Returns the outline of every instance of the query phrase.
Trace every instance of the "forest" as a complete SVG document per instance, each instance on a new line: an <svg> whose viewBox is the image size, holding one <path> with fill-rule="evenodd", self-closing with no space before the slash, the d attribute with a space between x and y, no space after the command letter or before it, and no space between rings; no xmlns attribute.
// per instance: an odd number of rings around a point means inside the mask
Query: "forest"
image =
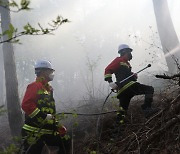
<svg viewBox="0 0 180 154"><path fill-rule="evenodd" d="M180 85L180 65L179 61L180 53L179 37L180 33L179 24L177 16L180 4L177 0L153 0L146 2L139 0L137 2L116 0L110 3L108 0L102 1L86 1L78 0L76 3L71 0L64 1L52 0L43 1L39 0L36 2L32 0L0 0L1 27L0 38L0 74L1 78L0 85L0 154L21 153L23 148L21 134L22 127L24 123L25 114L21 106L27 86L35 80L36 76L34 68L36 61L43 59L50 61L55 71L55 77L51 84L53 88L57 114L56 115L59 119L59 125L64 125L67 129L67 134L64 138L71 141L70 146L70 150L72 154L116 154L133 153L142 154L146 153L159 154L173 154L180 153L179 133L180 103L179 87ZM124 123L120 124L116 124L116 118L119 113L119 101L116 97L116 92L112 90L104 80L104 72L106 67L114 58L118 56L118 45L123 43L127 44L133 49L132 54L133 55L131 63L132 69L137 75L137 82L152 86L154 88L153 107L158 108L158 112L146 119L140 107L144 100L144 96L135 96L131 101ZM47 146L42 153L55 153L57 150ZM115 75L111 78L115 81ZM131 8L128 10L124 8Z"/></svg>

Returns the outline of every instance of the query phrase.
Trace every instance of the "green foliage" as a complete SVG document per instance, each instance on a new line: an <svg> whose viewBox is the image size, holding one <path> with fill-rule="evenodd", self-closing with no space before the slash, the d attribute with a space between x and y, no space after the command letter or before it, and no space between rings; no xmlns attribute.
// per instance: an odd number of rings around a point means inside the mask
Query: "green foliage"
<svg viewBox="0 0 180 154"><path fill-rule="evenodd" d="M40 35L53 34L54 31L58 29L60 25L64 23L69 22L68 19L63 19L63 17L58 15L55 20L52 20L51 23L48 23L49 26L44 28L40 23L38 23L38 27L36 28L29 23L23 26L23 31L19 32L17 28L16 28L11 24L10 24L8 29L2 33L0 33L0 40L3 36L7 36L7 39L2 41L0 41L0 44L7 42L13 43L17 43L21 44L19 39L17 39L18 37L26 35ZM6 3L2 0L0 0L0 6L10 11L14 12L18 12L24 10L30 10L29 4L30 6L30 0L21 0L19 4L13 0L12 0L8 3ZM15 9L17 10L12 10L12 8Z"/></svg>
<svg viewBox="0 0 180 154"><path fill-rule="evenodd" d="M78 113L74 113L71 115L75 118L77 118L78 115L76 114Z"/></svg>
<svg viewBox="0 0 180 154"><path fill-rule="evenodd" d="M29 10L30 8L29 7L30 1L28 0L21 0L20 4L21 6L21 10Z"/></svg>
<svg viewBox="0 0 180 154"><path fill-rule="evenodd" d="M39 89L41 90L38 90L37 94L42 95L40 94L44 94L44 90L43 89Z"/></svg>
<svg viewBox="0 0 180 154"><path fill-rule="evenodd" d="M2 151L0 151L0 154L16 154L19 150L19 149L15 144L11 144Z"/></svg>
<svg viewBox="0 0 180 154"><path fill-rule="evenodd" d="M55 115L56 119L60 120L59 121L64 119L69 117L65 114L63 113L59 114L61 115Z"/></svg>
<svg viewBox="0 0 180 154"><path fill-rule="evenodd" d="M78 115L75 110L74 112L73 110L72 115L72 116L74 119L73 127L77 127L79 123L77 121Z"/></svg>
<svg viewBox="0 0 180 154"><path fill-rule="evenodd" d="M13 137L13 141L16 143L20 143L22 138L18 136L14 136L16 137Z"/></svg>
<svg viewBox="0 0 180 154"><path fill-rule="evenodd" d="M20 32L17 31L19 30L12 25L12 24L9 25L9 29L4 32L1 35L0 33L0 38L5 35L7 35L8 39L3 41L0 41L0 44L5 42L18 43L19 43L19 39L17 39L18 37L26 35L40 35L53 34L54 31L58 29L60 25L66 22L69 22L68 19L63 19L63 17L59 16L57 16L56 20L52 20L52 23L48 25L50 26L47 28L43 28L39 22L38 24L38 28L33 27L30 23L28 23L23 27L24 31Z"/></svg>
<svg viewBox="0 0 180 154"><path fill-rule="evenodd" d="M24 32L22 33L27 34L33 35L31 34L37 34L40 30L34 28L28 23L22 28L24 28Z"/></svg>
<svg viewBox="0 0 180 154"><path fill-rule="evenodd" d="M65 136L61 137L62 139L69 140L70 138L70 136L68 135L63 135Z"/></svg>
<svg viewBox="0 0 180 154"><path fill-rule="evenodd" d="M2 149L4 150L0 150L0 154L19 154L20 150L20 146L22 138L20 137L16 137L18 136L14 137L13 138L13 143L8 146L4 148Z"/></svg>
<svg viewBox="0 0 180 154"><path fill-rule="evenodd" d="M13 0L10 2L9 3L9 7L14 7L19 9L19 7L17 3Z"/></svg>
<svg viewBox="0 0 180 154"><path fill-rule="evenodd" d="M9 29L5 31L4 31L2 35L7 35L9 40L11 38L12 38L15 32L16 34L17 30L17 28L16 30L12 24L10 24L9 27Z"/></svg>
<svg viewBox="0 0 180 154"><path fill-rule="evenodd" d="M37 138L33 136L29 136L27 139L28 144L31 145L35 144L36 143L38 138Z"/></svg>
<svg viewBox="0 0 180 154"><path fill-rule="evenodd" d="M74 122L73 126L76 127L78 126L78 122Z"/></svg>
<svg viewBox="0 0 180 154"><path fill-rule="evenodd" d="M9 0L9 2L6 2L2 0L0 0L0 6L13 12L18 12L24 10L30 10L29 4L30 6L30 0L21 0L19 4L15 1L13 0Z"/></svg>

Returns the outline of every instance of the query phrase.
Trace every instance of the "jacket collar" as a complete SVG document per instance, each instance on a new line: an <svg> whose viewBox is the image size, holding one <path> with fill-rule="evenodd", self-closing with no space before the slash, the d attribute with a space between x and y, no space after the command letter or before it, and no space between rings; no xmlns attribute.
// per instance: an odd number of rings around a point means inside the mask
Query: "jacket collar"
<svg viewBox="0 0 180 154"><path fill-rule="evenodd" d="M121 57L120 57L123 61L129 63L129 61L123 56Z"/></svg>
<svg viewBox="0 0 180 154"><path fill-rule="evenodd" d="M36 82L40 82L44 85L48 84L48 81L43 77L37 77L36 80Z"/></svg>

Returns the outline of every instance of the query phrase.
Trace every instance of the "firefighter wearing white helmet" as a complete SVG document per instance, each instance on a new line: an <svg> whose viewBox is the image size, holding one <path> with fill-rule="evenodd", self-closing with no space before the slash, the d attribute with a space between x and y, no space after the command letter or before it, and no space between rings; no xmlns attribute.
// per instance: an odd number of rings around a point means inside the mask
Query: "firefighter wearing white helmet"
<svg viewBox="0 0 180 154"><path fill-rule="evenodd" d="M55 71L52 66L51 62L50 62L46 60L38 60L35 65L35 73L37 76L37 77L41 75L43 73L44 75L44 73L48 75L45 75L45 77L48 81L52 81L54 77L54 71Z"/></svg>
<svg viewBox="0 0 180 154"><path fill-rule="evenodd" d="M41 60L37 61L35 65L35 69L39 69L44 68L55 70L52 68L52 66L51 62L50 62L46 60Z"/></svg>
<svg viewBox="0 0 180 154"><path fill-rule="evenodd" d="M56 146L60 147L58 153L64 154L69 152L70 140L65 140L61 137L66 134L66 128L62 125L58 125L58 121L59 119L55 116L56 114L56 110L55 101L53 97L53 89L49 83L49 81L52 81L54 76L54 70L51 63L48 61L44 60L40 60L36 62L35 67L35 72L37 76L36 80L28 85L22 102L22 108L25 113L25 123L22 128L22 134L23 138L25 138L23 145L24 154L25 153L32 154L39 153L37 154L42 153L42 149L45 144L49 146ZM33 139L34 144L32 144L32 137L34 140Z"/></svg>
<svg viewBox="0 0 180 154"><path fill-rule="evenodd" d="M146 117L150 116L150 114L156 111L151 108L151 106L153 99L154 88L151 86L146 85L138 83L137 80L137 74L132 72L131 69L130 61L132 58L132 53L131 55L132 49L126 44L120 44L118 48L118 52L120 55L120 57L116 57L105 69L104 78L109 84L110 88L118 91L117 93L117 97L119 100L120 104L119 104L121 112L118 115L117 119L119 123L123 123L123 118L126 116L124 115L127 111L130 103L131 98L132 98L136 95L145 95L145 100L141 107L144 112L145 116ZM112 74L114 74L116 78L116 82L113 82L112 78ZM123 80L127 78L128 78L127 80ZM132 76L131 78L127 77Z"/></svg>
<svg viewBox="0 0 180 154"><path fill-rule="evenodd" d="M125 53L126 52L132 52L132 50L129 46L125 44L120 44L122 45L119 45L118 49L118 53L121 54Z"/></svg>

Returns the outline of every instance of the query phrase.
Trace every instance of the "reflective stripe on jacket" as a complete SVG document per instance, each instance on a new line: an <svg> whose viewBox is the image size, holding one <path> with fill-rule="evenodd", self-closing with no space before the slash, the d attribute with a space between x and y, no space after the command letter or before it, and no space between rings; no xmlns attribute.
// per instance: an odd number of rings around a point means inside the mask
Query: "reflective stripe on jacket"
<svg viewBox="0 0 180 154"><path fill-rule="evenodd" d="M116 78L116 82L118 85L119 89L120 89L130 82L132 81L136 81L136 77L134 76L133 76L130 78L121 83L120 82L124 80L126 78L132 75L134 73L131 70L131 66L129 62L125 59L122 57L116 57L105 69L104 77L105 81L112 82L112 74L114 74Z"/></svg>
<svg viewBox="0 0 180 154"><path fill-rule="evenodd" d="M104 77L105 81L112 82L112 74L114 74L116 78L116 84L117 84L119 88L118 92L116 96L118 96L125 90L129 87L134 84L137 79L136 76L131 76L133 77L129 78L123 82L121 84L121 80L122 81L133 74L133 72L131 70L131 66L129 62L125 59L122 57L118 57L114 59L105 69Z"/></svg>
<svg viewBox="0 0 180 154"><path fill-rule="evenodd" d="M24 110L25 114L25 125L28 125L34 127L40 128L42 126L42 122L44 124L42 128L43 129L55 130L56 128L56 121L54 120L45 120L47 114L56 114L56 111L55 104L53 96L53 91L51 86L45 80L37 78L36 82L31 83L28 87L25 94L22 105L22 109Z"/></svg>
<svg viewBox="0 0 180 154"><path fill-rule="evenodd" d="M125 90L129 87L133 85L133 84L137 82L131 81L125 85L120 89L118 91L116 97L118 96Z"/></svg>
<svg viewBox="0 0 180 154"><path fill-rule="evenodd" d="M54 132L53 130L43 129L37 127L33 127L29 125L25 124L24 123L23 129L34 133L45 134L54 134L55 135L60 133L56 131Z"/></svg>

